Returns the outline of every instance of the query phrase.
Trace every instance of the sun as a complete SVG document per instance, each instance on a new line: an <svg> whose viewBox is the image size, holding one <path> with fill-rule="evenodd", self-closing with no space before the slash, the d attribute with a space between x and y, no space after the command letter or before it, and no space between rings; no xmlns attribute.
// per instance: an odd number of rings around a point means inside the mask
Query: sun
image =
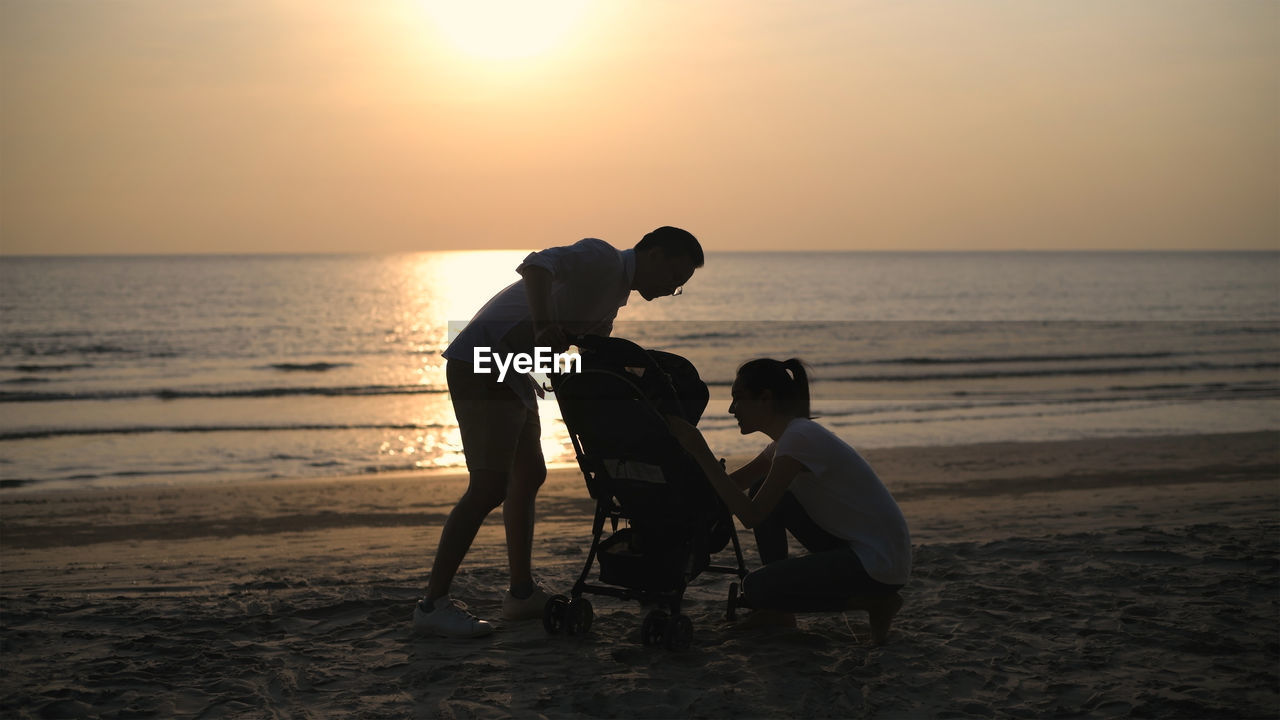
<svg viewBox="0 0 1280 720"><path fill-rule="evenodd" d="M442 36L460 52L474 58L490 60L509 60L529 58L545 54L560 46L581 19L590 0L425 0L425 6L433 23Z"/></svg>

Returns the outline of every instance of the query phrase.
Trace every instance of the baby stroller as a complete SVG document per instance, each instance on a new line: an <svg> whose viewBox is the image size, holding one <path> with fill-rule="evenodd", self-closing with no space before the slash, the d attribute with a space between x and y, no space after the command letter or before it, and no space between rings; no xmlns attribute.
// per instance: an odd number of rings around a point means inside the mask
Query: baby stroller
<svg viewBox="0 0 1280 720"><path fill-rule="evenodd" d="M679 355L645 349L625 339L593 336L575 337L582 360L581 372L552 375L551 382L590 494L596 503L591 545L583 571L567 597L553 596L544 611L544 626L549 633L583 634L590 629L593 609L583 593L609 596L653 606L641 624L641 642L679 650L690 646L693 623L680 611L686 585L704 571L737 574L740 580L747 572L732 517L694 460L671 435L664 414L677 414L696 426L710 397L694 366ZM710 558L731 543L737 565L729 567L711 565ZM587 582L598 559L600 585Z"/></svg>

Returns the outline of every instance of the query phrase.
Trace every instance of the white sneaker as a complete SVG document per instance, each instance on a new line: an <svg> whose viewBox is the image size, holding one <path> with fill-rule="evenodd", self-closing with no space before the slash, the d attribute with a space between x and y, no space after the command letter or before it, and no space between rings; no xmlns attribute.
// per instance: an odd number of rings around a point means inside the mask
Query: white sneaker
<svg viewBox="0 0 1280 720"><path fill-rule="evenodd" d="M447 595L436 599L432 604L435 609L429 612L424 608L423 602L419 602L415 607L413 618L414 629L419 632L439 636L459 638L473 638L489 635L494 629L490 623L479 619L466 610L466 605Z"/></svg>
<svg viewBox="0 0 1280 720"><path fill-rule="evenodd" d="M553 597L539 584L535 583L534 590L528 598L518 599L508 590L503 597L502 619L507 620L518 620L539 619L543 618L545 604Z"/></svg>

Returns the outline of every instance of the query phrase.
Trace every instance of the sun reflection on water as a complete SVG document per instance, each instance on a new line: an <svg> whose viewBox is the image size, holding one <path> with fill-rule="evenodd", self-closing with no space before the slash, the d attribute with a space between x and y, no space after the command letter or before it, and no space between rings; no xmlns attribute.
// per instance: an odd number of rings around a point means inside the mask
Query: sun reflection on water
<svg viewBox="0 0 1280 720"><path fill-rule="evenodd" d="M412 256L417 263L415 270L419 283L416 290L430 300L425 304L431 315L431 320L443 331L450 321L467 321L497 292L519 279L515 269L529 252L524 250L485 250L472 251L436 252Z"/></svg>
<svg viewBox="0 0 1280 720"><path fill-rule="evenodd" d="M418 384L445 389L444 359L440 354L448 344L450 323L458 330L494 295L520 278L514 270L529 252L525 250L485 250L423 253L405 256L396 326L384 340L389 343L406 343L408 351L419 354L414 375ZM448 394L428 396L416 414L415 423L421 432L388 434L381 444L379 454L395 465L411 464L420 469L464 466L461 438ZM550 395L539 404L542 427L542 449L548 464L557 465L574 462L574 453L554 398Z"/></svg>

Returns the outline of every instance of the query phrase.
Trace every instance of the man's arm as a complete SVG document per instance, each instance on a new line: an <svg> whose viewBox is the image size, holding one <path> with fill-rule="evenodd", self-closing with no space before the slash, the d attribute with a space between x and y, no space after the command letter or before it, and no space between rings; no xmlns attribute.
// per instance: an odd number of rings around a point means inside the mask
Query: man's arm
<svg viewBox="0 0 1280 720"><path fill-rule="evenodd" d="M531 266L524 269L523 274L526 293L533 323L534 345L548 347L555 353L565 352L568 348L568 342L563 329L556 320L552 308L552 292L553 274L549 271L539 266Z"/></svg>

